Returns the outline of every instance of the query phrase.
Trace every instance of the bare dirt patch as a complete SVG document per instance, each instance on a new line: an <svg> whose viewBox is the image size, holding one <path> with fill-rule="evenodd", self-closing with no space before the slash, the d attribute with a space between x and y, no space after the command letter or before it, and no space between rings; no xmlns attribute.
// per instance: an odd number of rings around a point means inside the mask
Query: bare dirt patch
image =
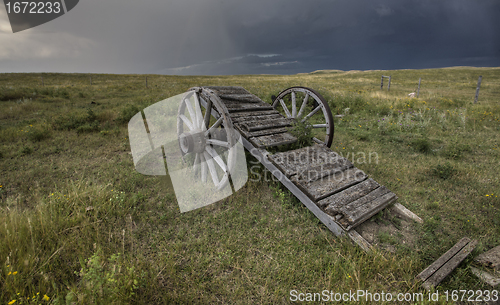
<svg viewBox="0 0 500 305"><path fill-rule="evenodd" d="M408 248L414 248L417 237L417 232L414 227L414 221L400 215L390 208L387 208L354 229L372 245L377 246L390 252L396 252L397 248L401 246Z"/></svg>

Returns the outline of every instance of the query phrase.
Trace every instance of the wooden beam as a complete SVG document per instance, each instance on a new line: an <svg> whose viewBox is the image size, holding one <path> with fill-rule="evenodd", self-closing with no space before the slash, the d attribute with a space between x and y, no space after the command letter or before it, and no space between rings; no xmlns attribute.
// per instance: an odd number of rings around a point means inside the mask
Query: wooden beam
<svg viewBox="0 0 500 305"><path fill-rule="evenodd" d="M496 246L498 247L493 248L488 251L484 253L483 253L476 258L476 261L488 267L498 270L500 269L500 246Z"/></svg>
<svg viewBox="0 0 500 305"><path fill-rule="evenodd" d="M413 220L419 223L423 223L423 220L418 216L408 209L399 203L397 202L393 205L392 209L394 212L402 216L411 220Z"/></svg>
<svg viewBox="0 0 500 305"><path fill-rule="evenodd" d="M500 278L491 274L490 273L483 270L478 269L474 267L470 267L471 270L474 275L475 275L484 282L488 284L493 287L498 286L496 285L500 284Z"/></svg>
<svg viewBox="0 0 500 305"><path fill-rule="evenodd" d="M479 76L477 85L475 97L474 102L475 105L478 101L478 99L480 88L480 87L482 80L482 76Z"/></svg>
<svg viewBox="0 0 500 305"><path fill-rule="evenodd" d="M347 234L350 238L358 244L364 251L368 253L372 251L373 249L372 245L361 236L358 232L354 230L350 230Z"/></svg>
<svg viewBox="0 0 500 305"><path fill-rule="evenodd" d="M419 80L417 92L417 99L419 97L419 93L421 84L421 78L419 78Z"/></svg>
<svg viewBox="0 0 500 305"><path fill-rule="evenodd" d="M447 276L470 254L477 244L477 241L464 237L449 250L428 267L421 272L417 277L423 281L422 286L428 290L436 286Z"/></svg>

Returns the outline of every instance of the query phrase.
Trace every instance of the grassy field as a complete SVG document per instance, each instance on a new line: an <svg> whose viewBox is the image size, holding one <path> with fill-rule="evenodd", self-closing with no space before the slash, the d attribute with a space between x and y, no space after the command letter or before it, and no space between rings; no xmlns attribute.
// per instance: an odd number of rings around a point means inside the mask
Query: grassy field
<svg viewBox="0 0 500 305"><path fill-rule="evenodd" d="M426 293L415 279L416 275L464 236L477 239L480 245L441 285L438 290L467 289L492 289L477 280L470 270L476 255L500 244L500 186L498 172L500 163L500 68L456 68L385 71L318 71L313 73L285 76L268 75L191 77L151 75L139 75L92 75L92 83L86 74L0 74L0 303L19 304L108 304L237 303L279 304L290 302L290 291L307 292L366 290L371 292ZM411 245L399 243L396 236L378 235L381 246L368 255L349 240L336 237L281 185L271 180L250 181L236 194L212 205L183 214L179 212L169 178L145 176L135 172L128 142L127 122L138 111L165 98L185 92L190 86L227 85L242 86L268 103L279 91L292 86L306 86L318 90L327 100L334 114L347 114L335 120L335 136L332 149L345 155L377 153L377 162L353 159L356 166L398 195L399 202L424 219L424 224L413 224L414 239ZM381 74L393 76L390 91L380 89ZM483 75L479 103L473 104L478 75ZM408 94L416 90L420 76L422 80L419 98L409 98ZM386 251L383 243L392 244L394 250Z"/></svg>

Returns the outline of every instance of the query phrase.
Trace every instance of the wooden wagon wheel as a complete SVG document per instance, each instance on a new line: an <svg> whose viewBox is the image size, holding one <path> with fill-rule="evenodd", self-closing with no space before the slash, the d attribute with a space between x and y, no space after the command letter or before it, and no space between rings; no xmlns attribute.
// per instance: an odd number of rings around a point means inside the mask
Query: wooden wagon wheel
<svg viewBox="0 0 500 305"><path fill-rule="evenodd" d="M212 91L205 88L194 87L188 90L184 95L179 106L177 121L177 132L179 145L183 158L188 165L192 165L195 175L200 172L202 181L206 183L208 172L217 190L220 190L229 183L230 173L235 164L237 151L234 147L238 140L237 135L232 127L232 123L229 116L226 108L218 97Z"/></svg>
<svg viewBox="0 0 500 305"><path fill-rule="evenodd" d="M289 118L293 118L300 122L310 124L313 129L313 139L315 142L322 143L329 147L332 145L334 132L334 125L332 113L325 99L318 93L314 90L306 87L297 86L295 87L291 87L280 92L273 102L272 106L282 114Z"/></svg>

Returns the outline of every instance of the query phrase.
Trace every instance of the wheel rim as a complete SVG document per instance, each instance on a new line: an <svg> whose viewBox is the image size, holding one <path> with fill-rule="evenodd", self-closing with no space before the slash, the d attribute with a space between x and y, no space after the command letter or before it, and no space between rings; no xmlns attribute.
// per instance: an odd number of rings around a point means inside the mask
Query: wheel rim
<svg viewBox="0 0 500 305"><path fill-rule="evenodd" d="M313 129L313 141L324 144L329 147L332 145L334 132L334 125L332 113L325 99L318 93L314 90L309 88L297 86L286 89L278 94L278 95L273 102L272 106L286 117L295 119L295 120L312 125Z"/></svg>
<svg viewBox="0 0 500 305"><path fill-rule="evenodd" d="M226 109L218 97L209 90L202 88L193 88L185 93L179 106L177 121L177 134L179 141L179 147L183 156L184 162L191 166L195 175L200 177L202 182L212 181L216 189L220 190L229 183L230 173L234 165L236 158L236 149L232 149L237 141L236 135Z"/></svg>

